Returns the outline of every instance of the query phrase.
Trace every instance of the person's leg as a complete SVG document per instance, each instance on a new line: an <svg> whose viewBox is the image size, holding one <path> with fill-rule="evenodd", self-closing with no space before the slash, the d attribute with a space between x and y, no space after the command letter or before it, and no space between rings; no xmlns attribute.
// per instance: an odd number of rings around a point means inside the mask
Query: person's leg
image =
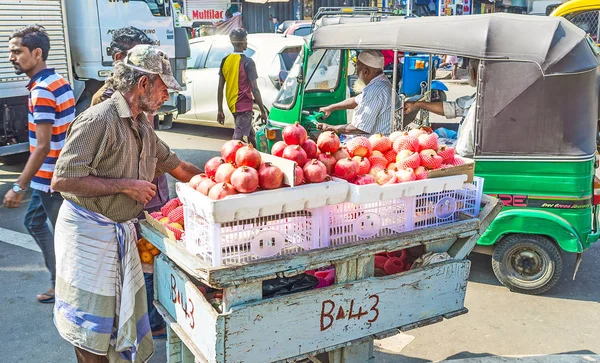
<svg viewBox="0 0 600 363"><path fill-rule="evenodd" d="M77 361L79 363L108 363L109 361L107 357L94 354L83 349L76 347L75 348L76 355Z"/></svg>
<svg viewBox="0 0 600 363"><path fill-rule="evenodd" d="M254 136L254 132L253 128L252 123L253 112L251 111L234 114L235 122L235 126L233 138L235 140L240 140L247 143L251 143L256 147L256 141Z"/></svg>
<svg viewBox="0 0 600 363"><path fill-rule="evenodd" d="M151 329L153 336L161 336L166 333L166 324L164 320L157 310L153 303L154 299L153 274L151 273L144 273L144 278L146 287L148 315L149 317Z"/></svg>
<svg viewBox="0 0 600 363"><path fill-rule="evenodd" d="M40 248L44 258L45 264L51 275L51 288L47 293L38 295L38 301L43 302L54 302L53 298L55 281L55 262L54 241L53 236L47 224L48 217L45 210L42 202L43 192L37 190L33 190L30 202L26 213L24 222L25 226Z"/></svg>
<svg viewBox="0 0 600 363"><path fill-rule="evenodd" d="M55 228L56 222L60 208L64 200L63 199L60 193L57 192L53 193L40 193L43 207L48 218L53 228Z"/></svg>
<svg viewBox="0 0 600 363"><path fill-rule="evenodd" d="M454 80L458 79L457 75L458 63L454 63L452 66L452 79Z"/></svg>

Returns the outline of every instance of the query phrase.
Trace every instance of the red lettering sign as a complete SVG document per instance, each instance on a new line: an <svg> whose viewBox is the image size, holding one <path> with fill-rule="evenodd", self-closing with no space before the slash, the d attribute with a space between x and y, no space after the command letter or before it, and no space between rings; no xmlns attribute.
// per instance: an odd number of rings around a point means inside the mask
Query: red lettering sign
<svg viewBox="0 0 600 363"><path fill-rule="evenodd" d="M218 10L192 10L192 19L201 20L218 19L222 19L224 16L224 11Z"/></svg>
<svg viewBox="0 0 600 363"><path fill-rule="evenodd" d="M336 304L331 300L326 300L322 302L322 310L320 316L320 328L322 332L332 327L335 321L340 320L346 320L350 321L352 319L360 320L364 317L373 313L373 316L368 320L368 324L377 321L379 314L378 306L379 302L379 296L374 294L368 297L374 302L369 309L365 311L361 305L356 312L355 299L351 299L348 313L343 306L339 306L335 318L333 313L336 308Z"/></svg>

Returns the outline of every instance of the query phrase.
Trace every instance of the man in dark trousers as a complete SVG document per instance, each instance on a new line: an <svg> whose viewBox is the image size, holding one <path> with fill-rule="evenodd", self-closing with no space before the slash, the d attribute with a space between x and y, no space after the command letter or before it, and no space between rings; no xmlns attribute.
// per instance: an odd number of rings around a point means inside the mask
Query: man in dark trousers
<svg viewBox="0 0 600 363"><path fill-rule="evenodd" d="M267 118L266 108L263 104L260 92L257 83L258 78L254 61L242 53L247 49L247 32L243 29L236 29L229 34L230 40L234 48L234 52L224 58L221 64L219 74L220 76L217 96L218 108L217 122L224 125L225 117L223 110L223 90L227 84L226 95L227 104L235 119L235 128L233 136L233 140L241 140L248 143L256 144L255 135L252 123L253 115L253 97L260 110L260 116L264 123Z"/></svg>

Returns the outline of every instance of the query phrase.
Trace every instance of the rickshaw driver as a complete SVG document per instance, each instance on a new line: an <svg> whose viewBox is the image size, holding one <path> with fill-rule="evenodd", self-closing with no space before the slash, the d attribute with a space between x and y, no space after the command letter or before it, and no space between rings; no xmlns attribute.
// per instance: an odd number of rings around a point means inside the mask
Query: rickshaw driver
<svg viewBox="0 0 600 363"><path fill-rule="evenodd" d="M365 50L358 55L356 70L359 78L366 86L361 94L343 101L320 109L326 119L333 111L342 110L354 109L352 122L348 124L334 126L322 123L317 124L318 129L324 131L333 131L339 134L354 135L375 134L380 133L386 135L391 134L391 100L392 86L390 82L383 72L384 64L384 58L381 52L376 50Z"/></svg>
<svg viewBox="0 0 600 363"><path fill-rule="evenodd" d="M405 103L404 113L407 114L423 109L436 114L444 116L448 119L452 119L458 117L462 117L458 131L458 139L456 145L455 150L459 155L467 157L472 157L474 153L474 131L476 103L476 95L460 97L454 101L446 102L425 102L421 101ZM477 71L479 64L479 60L475 59L470 59L467 69L469 77L468 81L470 86L476 87L477 78L478 76Z"/></svg>

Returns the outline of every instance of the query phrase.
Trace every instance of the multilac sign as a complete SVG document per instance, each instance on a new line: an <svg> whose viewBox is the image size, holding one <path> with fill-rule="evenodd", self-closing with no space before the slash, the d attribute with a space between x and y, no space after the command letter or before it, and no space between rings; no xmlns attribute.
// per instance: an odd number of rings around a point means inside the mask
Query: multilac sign
<svg viewBox="0 0 600 363"><path fill-rule="evenodd" d="M228 9L230 1L216 0L186 0L185 5L185 13L192 22L197 21L215 21L225 19L225 11Z"/></svg>

